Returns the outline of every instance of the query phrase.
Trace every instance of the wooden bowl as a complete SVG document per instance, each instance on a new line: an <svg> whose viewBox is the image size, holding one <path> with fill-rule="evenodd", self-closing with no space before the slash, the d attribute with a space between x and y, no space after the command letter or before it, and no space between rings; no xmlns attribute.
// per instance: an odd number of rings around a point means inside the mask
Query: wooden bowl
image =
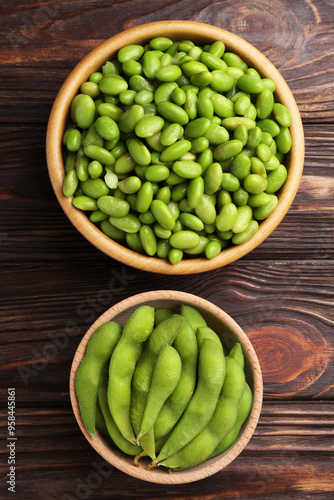
<svg viewBox="0 0 334 500"><path fill-rule="evenodd" d="M267 58L248 42L225 30L206 24L189 21L160 21L135 27L120 33L106 41L92 51L75 67L62 86L54 103L49 120L46 141L46 151L49 174L54 191L65 213L81 234L97 248L109 256L127 265L151 272L166 274L193 274L219 268L239 259L261 244L274 230L286 214L296 194L302 174L304 159L304 137L301 119L295 100L287 84L279 72ZM108 60L115 57L118 50L125 45L133 43L145 44L152 38L163 35L175 40L190 39L197 43L204 44L219 40L223 40L228 50L236 52L251 66L258 69L263 77L272 78L276 83L276 99L288 108L293 118L293 123L290 129L292 140L292 147L285 163L288 169L288 177L278 196L279 202L271 216L260 224L258 231L252 239L242 245L234 246L224 250L214 259L194 258L182 261L175 266L166 261L158 258L141 255L112 240L93 224L84 213L76 209L72 204L72 198L65 198L62 192L64 173L62 146L62 137L67 123L70 104L83 82L85 82L92 72L96 71Z"/></svg>
<svg viewBox="0 0 334 500"><path fill-rule="evenodd" d="M254 433L260 415L263 393L263 388L261 370L257 356L247 336L236 322L226 313L210 302L192 294L176 291L161 290L142 293L128 298L113 306L95 321L80 342L74 357L70 374L70 394L73 410L77 421L84 435L93 448L109 463L127 474L145 481L168 484L178 484L196 481L212 475L225 467L235 459L245 447ZM236 441L232 447L219 456L206 461L187 471L169 473L167 469L162 467L153 469L148 472L145 468L150 462L144 458L139 460L139 467L133 466L133 458L111 447L99 433L92 439L84 426L81 418L74 385L76 370L84 355L88 341L95 330L104 323L112 320L124 325L127 320L137 307L144 305L149 305L153 307L167 307L177 311L182 303L194 306L203 316L209 326L214 329L228 348L232 347L236 341L242 345L245 358L245 367L246 379L253 392L253 403L251 411Z"/></svg>

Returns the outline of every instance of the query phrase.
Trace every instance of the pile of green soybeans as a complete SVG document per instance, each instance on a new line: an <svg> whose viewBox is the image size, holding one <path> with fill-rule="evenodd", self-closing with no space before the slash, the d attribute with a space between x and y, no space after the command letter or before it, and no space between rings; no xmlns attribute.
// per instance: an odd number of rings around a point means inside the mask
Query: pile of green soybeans
<svg viewBox="0 0 334 500"><path fill-rule="evenodd" d="M284 159L291 147L291 135L289 129L293 121L289 110L274 99L275 81L261 77L257 70L248 66L237 54L226 51L222 40L200 47L188 40L175 42L162 36L151 40L146 46L129 45L119 49L116 60L108 61L82 84L70 107L71 122L63 135L65 174L63 192L66 197L74 196L72 205L88 214L91 222L98 225L107 236L141 254L167 259L173 265L185 258L202 255L212 259L228 246L242 244L254 236L261 221L267 218L278 205L277 193L288 177Z"/></svg>
<svg viewBox="0 0 334 500"><path fill-rule="evenodd" d="M236 440L252 406L253 396L244 374L244 358L241 345L237 342L229 352L222 344L218 335L208 325L197 309L183 303L178 312L165 308L154 308L146 305L138 307L132 314L123 327L112 321L105 323L94 332L87 345L86 351L75 375L75 387L82 420L88 432L94 438L96 429L108 441L124 453L134 457L134 465L138 465L138 460L145 456L151 459L148 468L162 466L176 470L188 469L227 450Z"/></svg>

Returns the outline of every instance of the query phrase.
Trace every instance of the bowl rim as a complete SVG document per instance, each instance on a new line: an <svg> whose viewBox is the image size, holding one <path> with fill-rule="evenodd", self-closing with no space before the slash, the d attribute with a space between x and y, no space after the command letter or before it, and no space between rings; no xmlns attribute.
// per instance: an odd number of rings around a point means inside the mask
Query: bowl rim
<svg viewBox="0 0 334 500"><path fill-rule="evenodd" d="M46 154L49 176L56 196L63 210L71 222L82 235L99 250L116 260L132 267L156 273L176 275L200 273L222 267L243 257L263 242L275 229L287 213L296 195L301 179L304 163L305 145L302 121L295 99L288 85L280 73L267 57L247 41L228 31L209 24L192 21L158 21L133 27L119 33L105 41L90 52L76 65L64 82L53 104L48 122L46 137ZM278 196L279 202L278 207L266 220L262 221L256 234L248 242L225 249L213 259L199 258L188 258L175 265L163 259L139 254L106 236L98 227L94 225L84 213L76 209L72 204L73 197L66 198L63 194L62 187L65 175L63 166L62 137L68 115L70 103L79 90L81 83L87 79L92 72L97 70L123 46L132 42L142 43L162 34L174 40L190 38L203 43L215 40L223 40L228 49L235 51L254 67L261 66L261 76L274 79L276 86L275 94L279 102L283 102L292 114L293 122L290 128L292 147L288 157L288 177Z"/></svg>
<svg viewBox="0 0 334 500"><path fill-rule="evenodd" d="M77 422L86 439L97 452L108 462L113 466L131 476L145 481L163 484L180 484L198 481L214 474L228 465L241 453L253 435L260 416L263 397L263 382L260 364L255 351L247 335L231 316L210 301L189 293L171 290L157 290L155 291L143 292L129 297L116 304L103 313L91 326L81 340L74 355L70 372L70 398L73 411ZM78 366L84 355L89 338L98 327L108 321L113 320L120 314L129 309L138 307L144 303L153 303L166 300L170 300L191 305L217 317L229 331L233 332L242 345L245 356L250 364L253 381L253 405L249 416L237 440L229 449L219 456L206 461L191 469L184 471L174 471L171 475L164 469L146 471L143 467L137 468L120 452L111 449L102 436L97 432L93 440L82 422L75 389L75 376Z"/></svg>

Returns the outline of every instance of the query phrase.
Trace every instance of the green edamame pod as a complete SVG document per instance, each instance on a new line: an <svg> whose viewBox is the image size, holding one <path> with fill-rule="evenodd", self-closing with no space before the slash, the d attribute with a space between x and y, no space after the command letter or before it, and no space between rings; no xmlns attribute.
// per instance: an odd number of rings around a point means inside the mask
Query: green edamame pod
<svg viewBox="0 0 334 500"><path fill-rule="evenodd" d="M226 373L222 389L215 409L212 417L205 427L200 432L195 435L194 439L181 449L166 457L163 461L159 458L167 444L172 439L167 440L158 457L158 462L166 467L176 468L180 467L182 468L195 466L205 460L211 455L222 440L232 429L237 419L239 401L241 400L245 385L245 376L242 368L234 359L226 358ZM203 344L210 342L216 346L216 344L207 338ZM176 428L171 435L175 433Z"/></svg>
<svg viewBox="0 0 334 500"><path fill-rule="evenodd" d="M182 304L181 306L181 310L180 312L182 317L184 317L189 323L194 331L195 333L199 327L203 326L207 326L206 322L202 316L197 309L193 307L186 304Z"/></svg>
<svg viewBox="0 0 334 500"><path fill-rule="evenodd" d="M149 338L147 343L134 371L132 382L131 399L131 424L137 437L141 428L143 416L152 380L154 366L159 354L166 345L172 344L182 324L182 319L180 315L175 314L168 318L155 327Z"/></svg>
<svg viewBox="0 0 334 500"><path fill-rule="evenodd" d="M196 334L197 338L198 348L200 349L205 339L210 339L217 343L222 350L223 348L220 338L216 333L216 332L207 326L200 326L197 330Z"/></svg>
<svg viewBox="0 0 334 500"><path fill-rule="evenodd" d="M95 416L97 396L103 368L110 358L121 336L121 328L116 322L108 322L98 327L88 341L85 354L77 370L75 378L75 388L77 396L82 420L86 428L92 437L94 437L95 431Z"/></svg>
<svg viewBox="0 0 334 500"><path fill-rule="evenodd" d="M122 451L128 455L136 455L142 451L141 447L133 444L123 437L116 424L110 412L108 404L108 366L105 366L103 370L98 392L98 402L101 409L107 430L108 433L113 443Z"/></svg>
<svg viewBox="0 0 334 500"><path fill-rule="evenodd" d="M157 458L157 463L165 464L167 459L175 454L190 442L204 429L211 419L214 413L223 384L225 376L225 358L222 350L216 343L209 339L205 339L202 345L199 353L198 370L198 382L194 393L189 403L182 416L164 445Z"/></svg>
<svg viewBox="0 0 334 500"><path fill-rule="evenodd" d="M175 314L175 311L171 310L173 309L165 308L156 308L155 311L155 326L157 326L165 320L169 318Z"/></svg>
<svg viewBox="0 0 334 500"><path fill-rule="evenodd" d="M141 353L143 344L152 332L154 323L154 309L149 306L141 306L134 312L124 326L122 336L111 357L109 369L108 402L111 414L117 426L124 437L129 441L135 444L136 440L134 435L130 418L131 388L131 383L137 362Z"/></svg>
<svg viewBox="0 0 334 500"><path fill-rule="evenodd" d="M277 192L283 185L287 177L287 170L285 166L281 164L278 168L270 172L269 173L267 179L267 185L265 189L264 188L265 193L269 194L273 194Z"/></svg>
<svg viewBox="0 0 334 500"><path fill-rule="evenodd" d="M156 441L167 435L172 429L183 413L193 394L196 384L196 379L198 351L196 336L188 321L184 320L174 341L173 346L180 356L182 364L182 369L179 381L175 389L163 405L155 422L154 429L154 435Z"/></svg>
<svg viewBox="0 0 334 500"><path fill-rule="evenodd" d="M244 357L241 345L240 343L236 343L233 347L228 355L229 358L233 358L234 360L238 362L241 367L244 368Z"/></svg>
<svg viewBox="0 0 334 500"><path fill-rule="evenodd" d="M140 442L142 436L152 429L163 405L167 399L172 393L176 387L180 379L182 366L180 357L176 350L171 345L166 345L159 354L153 371L151 384L144 412L140 431L137 437L137 442Z"/></svg>
<svg viewBox="0 0 334 500"><path fill-rule="evenodd" d="M238 436L242 426L246 420L251 410L253 401L253 395L251 390L247 383L245 385L244 391L239 404L237 416L235 423L230 431L227 435L218 445L209 457L212 458L222 453L232 446L232 445L236 440Z"/></svg>

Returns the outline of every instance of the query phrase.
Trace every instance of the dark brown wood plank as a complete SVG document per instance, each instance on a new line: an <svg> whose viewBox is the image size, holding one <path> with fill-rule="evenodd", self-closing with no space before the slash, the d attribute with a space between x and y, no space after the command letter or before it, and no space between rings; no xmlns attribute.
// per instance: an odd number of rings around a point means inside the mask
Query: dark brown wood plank
<svg viewBox="0 0 334 500"><path fill-rule="evenodd" d="M260 420L254 435L246 448L237 459L224 470L203 481L191 484L166 487L161 485L142 482L108 466L88 444L77 426L71 409L39 408L17 409L17 488L23 487L25 500L46 498L53 499L80 498L79 492L90 491L94 499L107 498L170 499L215 497L220 498L242 498L279 499L286 496L293 499L328 499L334 490L333 458L334 436L333 403L304 402L299 404L287 403L278 407L271 403L265 403ZM317 415L317 421L323 421L322 430L315 425L309 415ZM0 428L0 438L6 438L6 430ZM302 421L302 433L297 433ZM6 491L2 485L2 497ZM0 469L3 475L6 469ZM50 443L50 434L53 439Z"/></svg>

